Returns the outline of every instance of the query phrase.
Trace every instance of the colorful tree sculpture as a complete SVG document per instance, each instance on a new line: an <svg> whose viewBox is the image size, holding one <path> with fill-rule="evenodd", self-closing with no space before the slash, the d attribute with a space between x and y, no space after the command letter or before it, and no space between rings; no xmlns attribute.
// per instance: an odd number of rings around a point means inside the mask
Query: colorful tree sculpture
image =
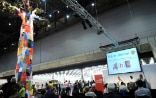
<svg viewBox="0 0 156 98"><path fill-rule="evenodd" d="M32 10L28 10L29 6L29 0L23 0L24 6L26 7L22 8L13 7L17 10L18 14L20 17L22 21L20 32L19 42L18 44L17 61L15 73L15 76L17 80L17 82L24 84L25 84L25 87L28 98L30 98L31 94L30 96L30 92L32 83L32 66L33 50L34 45L33 30L33 20L35 19L39 20L43 20L44 19L40 19L36 14L35 16L36 9Z"/></svg>

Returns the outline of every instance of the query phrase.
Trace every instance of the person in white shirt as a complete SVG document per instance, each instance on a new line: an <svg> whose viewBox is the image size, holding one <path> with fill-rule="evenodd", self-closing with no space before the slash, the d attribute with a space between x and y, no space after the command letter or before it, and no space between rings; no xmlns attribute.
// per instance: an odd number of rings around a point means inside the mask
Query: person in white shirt
<svg viewBox="0 0 156 98"><path fill-rule="evenodd" d="M118 76L117 87L120 87L122 81L123 83L123 80L119 77L121 76Z"/></svg>
<svg viewBox="0 0 156 98"><path fill-rule="evenodd" d="M124 82L121 82L121 84L119 88L119 92L123 95L125 95L126 92L130 92L129 91L127 87Z"/></svg>
<svg viewBox="0 0 156 98"><path fill-rule="evenodd" d="M104 93L108 93L108 91L107 87L108 83L107 82L104 86Z"/></svg>

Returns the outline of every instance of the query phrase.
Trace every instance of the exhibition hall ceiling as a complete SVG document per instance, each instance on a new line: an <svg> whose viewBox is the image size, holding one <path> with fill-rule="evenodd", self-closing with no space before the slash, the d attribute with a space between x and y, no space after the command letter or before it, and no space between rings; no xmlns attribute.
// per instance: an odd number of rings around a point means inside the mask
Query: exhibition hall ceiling
<svg viewBox="0 0 156 98"><path fill-rule="evenodd" d="M30 4L32 7L33 8L39 8L43 10L43 13L40 13L38 14L40 17L45 19L45 21L35 21L34 24L34 37L35 41L40 39L50 34L53 34L49 32L53 32L57 33L58 30L62 30L68 26L71 25L76 22L79 22L80 18L76 13L67 6L60 0L30 0ZM15 5L19 6L21 4L22 6L22 1L26 1L24 0L0 0L0 46L1 44L0 51L0 56L4 55L11 52L12 51L17 50L19 37L21 22L21 20L17 14L17 11L16 13L9 7L10 5L15 6ZM109 11L110 9L115 8L122 5L127 4L127 6L129 2L133 2L136 0L77 0L77 2L83 6L92 16L96 16L105 11ZM69 25L64 25L67 24ZM45 32L47 33L42 33Z"/></svg>
<svg viewBox="0 0 156 98"><path fill-rule="evenodd" d="M63 29L66 25L63 24L71 24L77 20L79 20L80 17L60 0L30 0L30 5L35 8L36 7L41 8L44 12L39 14L39 16L47 20L45 21L36 22L38 23L34 24L34 36L35 40L45 37L47 33L42 34L42 32L48 32L48 30L57 31L58 27L59 29L61 28ZM11 52L12 51L17 49L19 36L20 28L21 24L21 20L18 16L16 11L16 13L8 6L12 5L13 6L22 4L22 0L0 0L0 46L1 44L0 51L0 56L4 55ZM105 10L107 10L120 5L126 3L126 0L77 0L81 5L93 15L96 15L97 12L100 13ZM65 18L69 18L68 20ZM68 16L69 14L70 16L70 17Z"/></svg>

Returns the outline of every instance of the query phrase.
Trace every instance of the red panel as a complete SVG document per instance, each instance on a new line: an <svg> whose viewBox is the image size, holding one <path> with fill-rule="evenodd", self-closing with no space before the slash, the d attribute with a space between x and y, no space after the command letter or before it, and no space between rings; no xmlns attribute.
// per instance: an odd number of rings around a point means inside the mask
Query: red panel
<svg viewBox="0 0 156 98"><path fill-rule="evenodd" d="M95 86L96 90L104 92L104 86L103 79L102 75L94 75L95 79L96 88Z"/></svg>

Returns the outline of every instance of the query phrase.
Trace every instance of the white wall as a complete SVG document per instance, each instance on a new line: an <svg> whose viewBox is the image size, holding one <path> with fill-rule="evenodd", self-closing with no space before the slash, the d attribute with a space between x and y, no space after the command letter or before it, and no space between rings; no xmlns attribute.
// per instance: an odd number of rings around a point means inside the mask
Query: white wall
<svg viewBox="0 0 156 98"><path fill-rule="evenodd" d="M132 75L134 79L137 79L139 76L139 74L143 74L144 72L144 78L146 78L146 79L149 83L151 87L151 89L156 89L156 75L155 77L156 73L156 64L150 64L148 65L142 65L142 67L143 71L141 72L130 73L122 74L112 75L108 75L108 70L105 70L103 71L104 83L116 83L117 81L117 77L120 76L122 80L126 83L128 83L130 79L129 75L130 77Z"/></svg>

